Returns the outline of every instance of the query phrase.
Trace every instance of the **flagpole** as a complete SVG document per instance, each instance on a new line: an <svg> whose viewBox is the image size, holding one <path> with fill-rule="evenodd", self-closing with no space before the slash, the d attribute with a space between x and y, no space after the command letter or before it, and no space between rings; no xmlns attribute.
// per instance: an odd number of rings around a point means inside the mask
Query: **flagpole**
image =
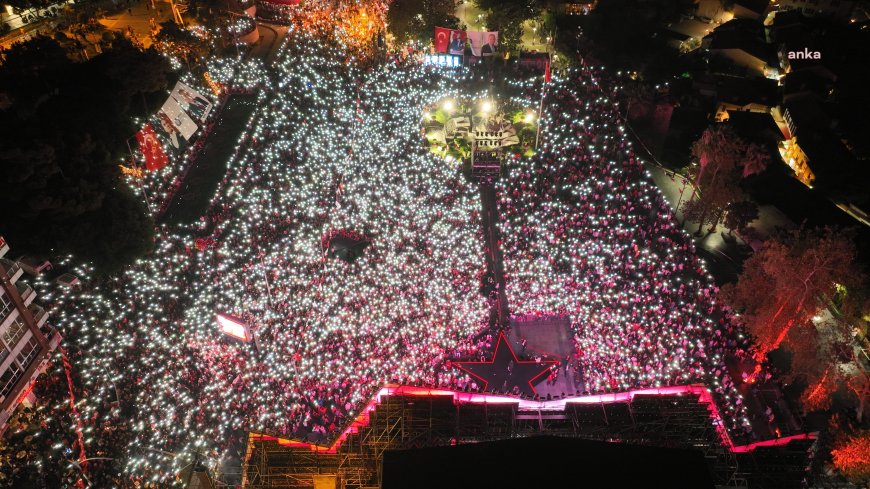
<svg viewBox="0 0 870 489"><path fill-rule="evenodd" d="M141 191L145 199L147 208L148 208L149 216L154 220L154 215L151 204L150 200L142 182L142 178L140 177L138 178L134 176L138 183ZM130 145L129 138L124 142L126 142L133 167L138 168L142 170L137 164ZM141 173L144 175L144 172Z"/></svg>

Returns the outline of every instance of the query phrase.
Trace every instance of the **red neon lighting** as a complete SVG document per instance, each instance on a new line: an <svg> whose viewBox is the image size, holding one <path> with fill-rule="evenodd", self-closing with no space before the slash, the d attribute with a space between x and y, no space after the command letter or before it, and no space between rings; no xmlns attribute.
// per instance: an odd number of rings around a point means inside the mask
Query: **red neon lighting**
<svg viewBox="0 0 870 489"><path fill-rule="evenodd" d="M496 347L493 353L490 361L471 361L455 362L456 366L465 372L483 382L483 390L486 391L488 386L488 381L465 368L461 365L474 364L487 364L492 365L495 361L502 344L506 344L516 364L537 364L542 366L542 370L540 373L528 380L528 385L537 396L537 391L534 386L533 382L540 377L549 371L549 367L544 364L554 365L558 365L559 361L545 360L538 362L531 360L523 361L519 360L503 332L501 332L498 337Z"/></svg>
<svg viewBox="0 0 870 489"><path fill-rule="evenodd" d="M806 439L816 439L817 433L803 434L740 446L735 446L724 428L724 424L712 396L706 387L700 384L643 389L616 393L572 397L563 399L547 401L535 401L506 396L463 392L445 389L392 385L388 384L379 391L351 424L343 431L332 445L324 446L262 434L251 433L251 439L276 440L281 446L307 448L313 452L334 454L349 435L357 432L368 424L370 412L375 409L382 396L391 395L417 396L422 397L445 395L451 395L455 403L498 404L517 404L520 409L531 410L564 410L567 404L577 404L630 402L635 396L697 395L700 402L707 404L712 422L716 428L722 443L734 453L742 453L751 451L760 446L774 446L783 445L793 440Z"/></svg>
<svg viewBox="0 0 870 489"><path fill-rule="evenodd" d="M812 433L802 434L768 440L741 446L736 446L732 448L732 452L741 453L749 452L758 447L765 447L786 445L794 440L816 440L818 433L813 431Z"/></svg>

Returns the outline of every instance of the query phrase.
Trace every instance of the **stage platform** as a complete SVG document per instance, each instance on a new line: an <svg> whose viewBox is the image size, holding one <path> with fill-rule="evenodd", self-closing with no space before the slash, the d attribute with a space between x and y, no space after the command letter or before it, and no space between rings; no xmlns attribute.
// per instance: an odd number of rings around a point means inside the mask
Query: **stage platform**
<svg viewBox="0 0 870 489"><path fill-rule="evenodd" d="M522 340L526 340L525 354L533 357L537 354L548 358L559 359L559 371L555 384L548 384L546 376L541 377L534 386L535 390L539 396L545 397L549 395L553 397L564 395L572 396L585 391L585 387L582 376L582 372L577 373L574 368L574 349L569 317L555 317L540 319L525 319L511 318L509 339L514 350L519 354L523 351Z"/></svg>

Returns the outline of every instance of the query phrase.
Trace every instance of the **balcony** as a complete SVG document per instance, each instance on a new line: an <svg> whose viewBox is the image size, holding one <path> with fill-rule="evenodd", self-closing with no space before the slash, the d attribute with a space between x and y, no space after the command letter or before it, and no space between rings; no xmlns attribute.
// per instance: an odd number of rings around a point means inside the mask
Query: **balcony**
<svg viewBox="0 0 870 489"><path fill-rule="evenodd" d="M48 317L48 313L39 305L30 305L28 308L33 316L34 321L38 327L42 327L46 322Z"/></svg>
<svg viewBox="0 0 870 489"><path fill-rule="evenodd" d="M51 351L55 351L56 349L63 339L60 333L54 330L53 330L49 339L49 347Z"/></svg>
<svg viewBox="0 0 870 489"><path fill-rule="evenodd" d="M22 301L25 306L29 306L35 297L36 295L35 291L28 285L20 283L16 283L16 288L18 291Z"/></svg>
<svg viewBox="0 0 870 489"><path fill-rule="evenodd" d="M20 266L15 262L6 258L0 258L0 263L6 271L6 275L11 283L15 283L20 276L24 273Z"/></svg>

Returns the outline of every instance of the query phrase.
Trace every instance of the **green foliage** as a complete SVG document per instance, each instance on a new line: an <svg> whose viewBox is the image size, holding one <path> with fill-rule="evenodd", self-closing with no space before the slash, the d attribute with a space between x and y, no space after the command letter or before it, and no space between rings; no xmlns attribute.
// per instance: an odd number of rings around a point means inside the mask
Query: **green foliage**
<svg viewBox="0 0 870 489"><path fill-rule="evenodd" d="M504 52L515 52L520 45L523 31L523 22L528 18L516 11L504 9L497 9L490 12L487 16L487 29L493 31L498 31L500 48Z"/></svg>
<svg viewBox="0 0 870 489"><path fill-rule="evenodd" d="M459 28L459 19L454 16L456 8L453 0L395 0L391 3L387 16L388 29L399 43L406 43L411 41L432 42L435 27Z"/></svg>
<svg viewBox="0 0 870 489"><path fill-rule="evenodd" d="M142 203L121 184L118 164L127 151L126 140L135 134L131 107L142 108L141 97L165 90L169 67L163 58L152 52L140 52L126 42L117 42L115 48L85 63L72 63L53 39L40 38L14 48L8 53L7 63L0 67L0 89L9 95L12 104L0 117L0 203L4 211L0 231L22 252L48 255L70 253L92 261L103 272L113 271L151 249L154 229Z"/></svg>

